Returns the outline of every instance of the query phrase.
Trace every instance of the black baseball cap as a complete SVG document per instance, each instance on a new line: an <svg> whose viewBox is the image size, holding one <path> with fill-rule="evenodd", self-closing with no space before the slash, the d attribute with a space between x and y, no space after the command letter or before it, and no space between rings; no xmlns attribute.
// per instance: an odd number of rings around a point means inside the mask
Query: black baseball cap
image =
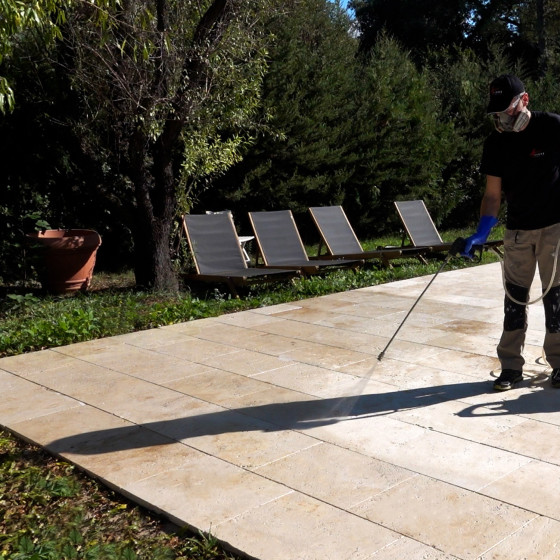
<svg viewBox="0 0 560 560"><path fill-rule="evenodd" d="M490 101L487 109L487 113L494 113L504 111L508 108L515 96L525 92L525 88L523 82L515 76L510 74L505 74L494 79L490 86Z"/></svg>

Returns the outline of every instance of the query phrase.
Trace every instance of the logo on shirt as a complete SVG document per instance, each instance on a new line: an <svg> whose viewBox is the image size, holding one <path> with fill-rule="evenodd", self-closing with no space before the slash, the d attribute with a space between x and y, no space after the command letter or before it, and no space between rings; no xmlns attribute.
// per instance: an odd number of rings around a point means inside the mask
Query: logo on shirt
<svg viewBox="0 0 560 560"><path fill-rule="evenodd" d="M545 151L542 149L537 148L533 148L530 153L529 156L532 158L537 158L544 157L545 155Z"/></svg>

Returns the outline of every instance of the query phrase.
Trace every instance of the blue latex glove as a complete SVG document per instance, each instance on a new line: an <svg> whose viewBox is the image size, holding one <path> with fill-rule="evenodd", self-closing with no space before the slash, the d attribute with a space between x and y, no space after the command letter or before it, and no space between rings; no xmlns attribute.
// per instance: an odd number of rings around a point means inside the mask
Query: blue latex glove
<svg viewBox="0 0 560 560"><path fill-rule="evenodd" d="M481 216L476 232L465 240L465 245L460 255L472 259L474 256L474 251L473 246L482 245L486 242L492 228L498 223L498 219L496 217L489 215Z"/></svg>

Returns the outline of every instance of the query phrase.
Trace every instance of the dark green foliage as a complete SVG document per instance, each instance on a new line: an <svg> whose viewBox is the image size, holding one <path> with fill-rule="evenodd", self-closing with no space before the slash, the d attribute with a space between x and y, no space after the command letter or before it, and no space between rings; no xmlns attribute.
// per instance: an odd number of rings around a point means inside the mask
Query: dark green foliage
<svg viewBox="0 0 560 560"><path fill-rule="evenodd" d="M5 61L4 68L18 92L18 101L15 111L4 116L0 124L0 152L2 156L2 171L0 175L0 277L5 281L23 280L33 272L32 256L26 243L25 234L43 228L89 228L97 230L106 241L99 254L99 265L116 270L130 263L126 257L130 245L125 234L119 200L127 195L115 188L115 183L108 180L106 161L101 153L87 150L77 128L70 123L83 109L76 98L65 74L58 66L45 58L41 50L41 43L23 36L14 53L14 58ZM109 243L112 236L120 239L118 244Z"/></svg>
<svg viewBox="0 0 560 560"><path fill-rule="evenodd" d="M380 36L386 34L397 39L406 49L410 49L413 54L419 57L430 49L439 49L465 41L468 28L467 20L470 8L466 0L354 0L351 4L355 10L361 33L361 47L366 53L374 48Z"/></svg>
<svg viewBox="0 0 560 560"><path fill-rule="evenodd" d="M133 504L84 475L67 463L57 459L33 445L24 443L0 429L0 557L10 560L235 560L233 556L224 551L212 535L201 534L194 536Z"/></svg>
<svg viewBox="0 0 560 560"><path fill-rule="evenodd" d="M296 214L305 212L307 206L343 204L358 234L375 234L387 229L387 218L396 226L396 217L392 203L396 198L413 197L437 200L442 196L440 170L454 155L451 124L438 120L439 104L427 76L416 68L396 42L382 36L368 57L357 57L357 43L348 32L349 23L346 15L330 7L322 0L307 0L297 5L286 20L277 20L272 29L277 36L265 82L264 105L274 115L269 125L275 134L260 137L241 163L233 167L195 207L194 211L231 209L242 224L246 210L292 209ZM302 216L301 225L305 231L306 224Z"/></svg>
<svg viewBox="0 0 560 560"><path fill-rule="evenodd" d="M170 154L172 166L159 178L173 178L162 198L149 180L157 150L143 159L146 174L144 202L156 210L166 206L165 220L144 239L151 229L137 219L137 199L130 176L130 158L140 153L123 140L138 123L157 119L142 132L142 147L152 143L151 134L160 131L157 111L140 117L133 112L119 123L106 106L93 110L92 96L100 80L70 84L68 69L72 69L72 50L61 44L47 50L36 29L32 36L20 33L0 66L0 76L7 76L16 93L16 110L0 120L1 171L0 176L0 282L25 283L34 277L33 257L25 243L25 233L45 226L95 228L102 236L96 270L117 270L131 266L134 249L139 270L148 264L147 254L158 238L159 256L166 255L170 242L176 246L176 224L167 224L178 212L231 209L242 233L248 232L247 210L293 209L306 241L314 242L317 235L307 214L307 206L342 204L361 239L400 228L393 200L423 197L438 227L476 223L484 180L478 170L483 142L491 127L485 114L489 81L502 72L515 72L525 80L530 96L530 108L560 112L560 4L552 0L482 0L470 1L354 0L358 23L330 0L285 0L278 13L245 1L245 7L268 19L255 38L255 50L234 40L219 57L212 83L220 85L213 100L208 99L174 131L181 137ZM275 38L268 46L268 69L254 53L265 45L265 36ZM124 79L118 84L132 94L143 89ZM152 99L159 111L168 96ZM135 57L127 58L133 82ZM110 100L117 115L121 97ZM119 60L122 51L115 47L113 55ZM143 272L158 270L157 262ZM105 65L95 68L105 77ZM260 97L261 71L265 76ZM366 33L358 38L357 26Z"/></svg>
<svg viewBox="0 0 560 560"><path fill-rule="evenodd" d="M310 205L342 201L345 186L350 179L355 161L350 144L353 134L352 119L355 112L353 93L355 87L352 61L355 50L355 40L348 35L349 21L347 16L323 0L306 0L300 3L287 3L286 15L270 22L269 29L277 37L270 53L270 62L264 85L263 100L263 114L270 113L269 133L260 135L253 147L249 149L241 163L233 167L198 203L195 210L230 208L238 215L246 209L255 210L292 208L296 213L304 210Z"/></svg>
<svg viewBox="0 0 560 560"><path fill-rule="evenodd" d="M360 157L354 173L346 188L345 206L361 234L375 234L396 229L398 222L392 201L399 199L424 199L438 221L447 211L441 200L446 196L441 179L441 168L455 157L455 150L452 124L439 120L440 108L436 93L427 73L418 71L408 56L394 40L382 36L368 56L356 68L355 92L357 111L353 118L354 134L351 150Z"/></svg>
<svg viewBox="0 0 560 560"><path fill-rule="evenodd" d="M488 100L488 85L494 77L502 73L514 71L499 51L495 52L490 64L482 63L470 49L454 50L452 55L444 51L431 54L428 65L432 83L441 103L441 119L454 125L454 133L448 141L455 151L454 155L441 170L441 179L445 195L440 202L445 207L448 218L442 225L466 226L478 220L480 202L484 187L484 177L478 172L484 139L492 131L492 125L485 113Z"/></svg>
<svg viewBox="0 0 560 560"><path fill-rule="evenodd" d="M446 50L455 47L472 49L481 60L489 60L492 56L493 46L499 44L512 62L525 65L534 78L545 74L549 54L547 50L557 41L560 12L556 0L528 0L520 2L513 0L351 0L350 5L354 8L361 33L361 49L367 53L374 47L381 34L387 33L401 43L403 47L410 50L416 62L422 65L428 52L435 50Z"/></svg>

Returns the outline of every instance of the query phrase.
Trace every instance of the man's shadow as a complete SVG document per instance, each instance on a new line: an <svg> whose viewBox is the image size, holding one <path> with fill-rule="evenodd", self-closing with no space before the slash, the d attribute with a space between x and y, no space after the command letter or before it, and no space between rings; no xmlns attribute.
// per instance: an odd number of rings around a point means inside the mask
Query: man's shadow
<svg viewBox="0 0 560 560"><path fill-rule="evenodd" d="M456 401L493 392L491 381L477 381L400 390L381 393L358 394L335 398L315 399L251 406L192 415L169 420L149 422L143 424L90 431L54 440L47 447L57 453L95 454L167 444L204 436L211 436L229 433L254 431L269 432L291 430L304 431L345 421L392 414L398 411L415 409L449 401ZM525 414L533 412L557 411L560 407L560 392L555 398L535 396L531 394L521 394L519 399L502 402L490 398L488 403L471 406L458 414L462 417L499 414Z"/></svg>
<svg viewBox="0 0 560 560"><path fill-rule="evenodd" d="M500 416L507 415L519 415L550 414L560 412L560 390L550 387L547 379L549 375L543 374L539 374L531 378L525 377L524 381L517 385L508 396L519 395L514 398L497 398L492 402L486 402L482 404L469 406L457 414L461 417ZM520 389L527 389L531 389L528 391L517 391Z"/></svg>

